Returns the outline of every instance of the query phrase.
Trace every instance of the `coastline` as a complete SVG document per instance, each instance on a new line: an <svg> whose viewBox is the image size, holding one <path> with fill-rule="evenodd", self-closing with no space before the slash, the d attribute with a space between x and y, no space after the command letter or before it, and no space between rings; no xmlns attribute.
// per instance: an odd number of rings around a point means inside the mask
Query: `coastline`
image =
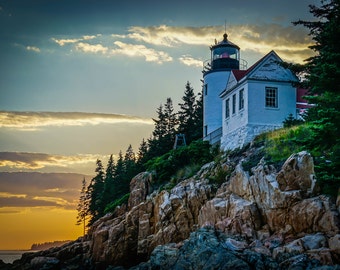
<svg viewBox="0 0 340 270"><path fill-rule="evenodd" d="M1 260L5 263L12 263L16 260L21 258L22 254L30 252L37 252L37 250L0 250L0 260Z"/></svg>

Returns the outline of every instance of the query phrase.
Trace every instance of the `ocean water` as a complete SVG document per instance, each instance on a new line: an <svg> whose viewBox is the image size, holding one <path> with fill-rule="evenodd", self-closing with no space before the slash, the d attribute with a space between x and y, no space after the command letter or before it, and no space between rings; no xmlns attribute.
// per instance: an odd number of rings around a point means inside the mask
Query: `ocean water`
<svg viewBox="0 0 340 270"><path fill-rule="evenodd" d="M2 260L6 263L11 263L16 260L21 258L22 254L27 252L31 252L28 250L0 250L0 260Z"/></svg>

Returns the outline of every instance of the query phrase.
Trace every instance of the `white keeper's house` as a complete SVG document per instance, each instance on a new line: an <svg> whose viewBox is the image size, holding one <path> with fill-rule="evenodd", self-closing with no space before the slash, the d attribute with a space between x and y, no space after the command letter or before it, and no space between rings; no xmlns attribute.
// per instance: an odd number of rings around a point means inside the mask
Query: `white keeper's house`
<svg viewBox="0 0 340 270"><path fill-rule="evenodd" d="M244 60L240 59L240 48L235 44L229 41L227 34L223 34L223 41L214 44L210 47L211 53L211 59L204 62L203 67L203 106L204 108L203 119L204 126L203 131L204 140L208 141L212 144L220 143L221 148L225 150L241 147L252 140L257 135L266 131L282 127L284 119L290 114L297 118L299 108L304 108L304 100L301 100L301 92L304 89L298 89L292 84L299 80L290 70L285 68L279 64L283 60L273 51L271 51L253 65L247 69Z"/></svg>

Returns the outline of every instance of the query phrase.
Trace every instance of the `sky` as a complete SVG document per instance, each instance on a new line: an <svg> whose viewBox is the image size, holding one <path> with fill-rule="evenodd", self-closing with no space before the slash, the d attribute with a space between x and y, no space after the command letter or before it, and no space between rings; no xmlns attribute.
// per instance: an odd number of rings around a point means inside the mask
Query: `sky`
<svg viewBox="0 0 340 270"><path fill-rule="evenodd" d="M308 9L309 4L321 5L317 0L244 0L174 1L54 0L0 0L0 215L0 249L29 249L31 244L49 241L75 239L82 234L82 228L76 226L76 207L83 177L89 182L94 172L96 159L102 159L105 167L109 154L117 155L121 149L124 154L130 143L136 153L143 138L148 139L152 132L157 107L171 97L176 109L184 93L186 82L190 82L196 93L201 92L202 62L210 58L209 46L220 40L226 30L229 40L241 47L241 58L247 61L249 67L273 49L285 61L300 63L312 55L310 38L306 29L300 26L293 26L292 21L313 19Z"/></svg>

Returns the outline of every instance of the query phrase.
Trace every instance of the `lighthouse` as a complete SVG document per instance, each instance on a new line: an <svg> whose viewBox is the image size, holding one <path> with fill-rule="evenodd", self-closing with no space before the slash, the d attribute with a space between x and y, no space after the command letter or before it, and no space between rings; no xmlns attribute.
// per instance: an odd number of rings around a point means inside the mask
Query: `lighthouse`
<svg viewBox="0 0 340 270"><path fill-rule="evenodd" d="M222 41L218 42L215 41L214 45L210 46L211 54L211 58L203 63L203 106L204 110L203 115L203 134L204 140L208 141L212 144L218 143L222 135L222 111L221 100L219 96L220 94L225 88L231 72L231 70L240 70L240 47L228 40L228 35L225 33Z"/></svg>

